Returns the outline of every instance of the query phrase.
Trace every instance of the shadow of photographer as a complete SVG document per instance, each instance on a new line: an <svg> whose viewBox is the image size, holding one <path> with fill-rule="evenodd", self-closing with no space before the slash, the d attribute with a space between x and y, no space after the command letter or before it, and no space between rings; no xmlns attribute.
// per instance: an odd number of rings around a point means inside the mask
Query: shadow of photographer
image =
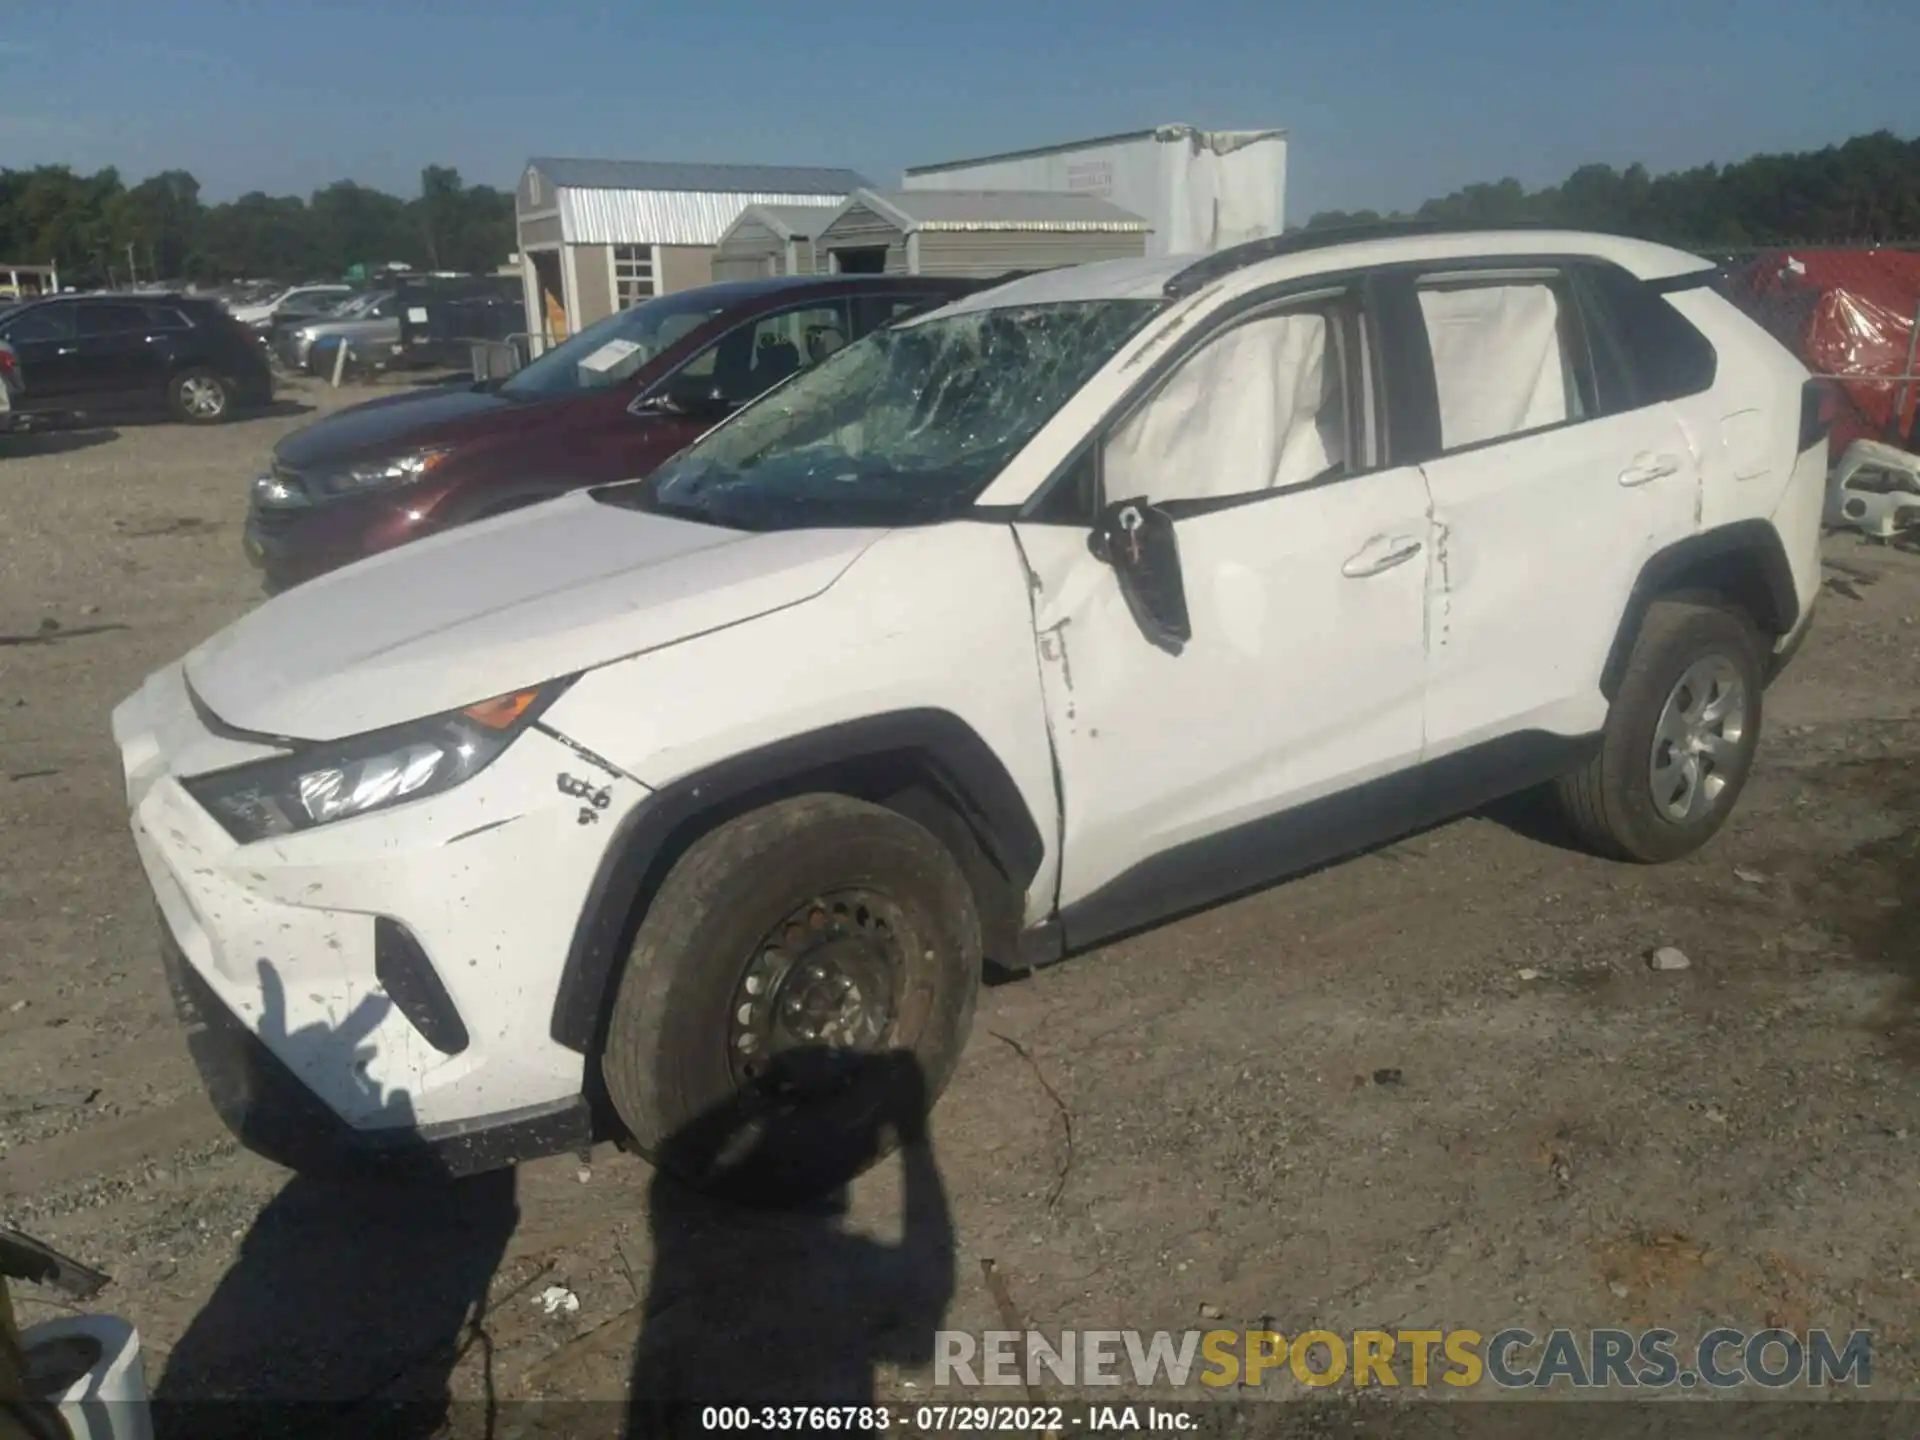
<svg viewBox="0 0 1920 1440"><path fill-rule="evenodd" d="M924 1365L955 1288L955 1239L949 1206L926 1129L927 1086L919 1064L908 1051L869 1056L800 1051L784 1055L763 1090L741 1094L679 1131L663 1148L649 1194L653 1263L629 1390L628 1434L638 1438L702 1434L701 1408L717 1404L863 1406L874 1402L879 1364ZM898 1147L901 1207L899 1240L877 1240L850 1230L849 1180ZM782 1089L816 1096L805 1108L782 1102ZM832 1086L832 1099L818 1100L822 1085Z"/></svg>

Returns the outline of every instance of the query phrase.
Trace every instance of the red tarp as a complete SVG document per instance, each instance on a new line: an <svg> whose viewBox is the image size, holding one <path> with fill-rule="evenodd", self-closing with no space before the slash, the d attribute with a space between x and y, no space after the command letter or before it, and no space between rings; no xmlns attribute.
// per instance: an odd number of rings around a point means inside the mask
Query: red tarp
<svg viewBox="0 0 1920 1440"><path fill-rule="evenodd" d="M1920 382L1902 382L1898 377L1910 370L1916 313L1920 308L1920 253L1889 250L1794 250L1768 253L1729 274L1726 295L1789 346L1815 374L1849 376L1839 383L1842 399L1834 429L1833 452L1836 456L1855 438L1869 438L1916 447L1916 409L1920 409Z"/></svg>

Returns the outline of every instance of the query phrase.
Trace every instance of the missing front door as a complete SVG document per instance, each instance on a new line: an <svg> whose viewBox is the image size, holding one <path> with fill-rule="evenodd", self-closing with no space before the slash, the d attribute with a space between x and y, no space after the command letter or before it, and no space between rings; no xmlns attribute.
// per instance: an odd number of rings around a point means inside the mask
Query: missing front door
<svg viewBox="0 0 1920 1440"><path fill-rule="evenodd" d="M837 272L844 274L886 274L887 246L836 249L833 251Z"/></svg>
<svg viewBox="0 0 1920 1440"><path fill-rule="evenodd" d="M538 321L544 328L547 342L553 344L565 339L570 333L567 315L560 253L556 251L532 251L532 256L540 309Z"/></svg>

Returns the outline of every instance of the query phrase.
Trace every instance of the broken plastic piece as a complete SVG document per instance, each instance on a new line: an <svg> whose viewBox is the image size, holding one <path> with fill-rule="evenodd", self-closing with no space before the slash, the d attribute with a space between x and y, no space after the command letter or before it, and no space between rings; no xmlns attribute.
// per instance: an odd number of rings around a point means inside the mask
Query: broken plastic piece
<svg viewBox="0 0 1920 1440"><path fill-rule="evenodd" d="M1831 477L1825 521L1828 526L1855 529L1882 540L1920 525L1920 457L1892 445L1870 440L1857 440L1848 446Z"/></svg>

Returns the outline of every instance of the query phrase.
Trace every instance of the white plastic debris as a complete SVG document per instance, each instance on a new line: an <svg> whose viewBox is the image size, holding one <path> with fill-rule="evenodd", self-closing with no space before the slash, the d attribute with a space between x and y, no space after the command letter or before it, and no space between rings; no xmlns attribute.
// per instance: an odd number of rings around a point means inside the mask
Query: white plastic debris
<svg viewBox="0 0 1920 1440"><path fill-rule="evenodd" d="M1856 529L1874 538L1887 539L1920 523L1920 456L1883 442L1862 439L1851 443L1831 473L1824 522L1829 527Z"/></svg>
<svg viewBox="0 0 1920 1440"><path fill-rule="evenodd" d="M1523 967L1516 974L1521 981L1529 982L1538 980L1542 978L1543 972L1535 967Z"/></svg>
<svg viewBox="0 0 1920 1440"><path fill-rule="evenodd" d="M1755 885L1765 885L1768 881L1767 875L1761 872L1741 867L1735 867L1734 872L1735 877L1745 883Z"/></svg>
<svg viewBox="0 0 1920 1440"><path fill-rule="evenodd" d="M554 1285L546 1288L537 1298L546 1316L554 1316L562 1313L571 1315L579 1311L580 1303L576 1294L564 1286Z"/></svg>
<svg viewBox="0 0 1920 1440"><path fill-rule="evenodd" d="M1648 959L1648 964L1651 969L1657 971L1682 971L1690 968L1690 960L1681 950L1671 946L1663 946L1653 951Z"/></svg>

